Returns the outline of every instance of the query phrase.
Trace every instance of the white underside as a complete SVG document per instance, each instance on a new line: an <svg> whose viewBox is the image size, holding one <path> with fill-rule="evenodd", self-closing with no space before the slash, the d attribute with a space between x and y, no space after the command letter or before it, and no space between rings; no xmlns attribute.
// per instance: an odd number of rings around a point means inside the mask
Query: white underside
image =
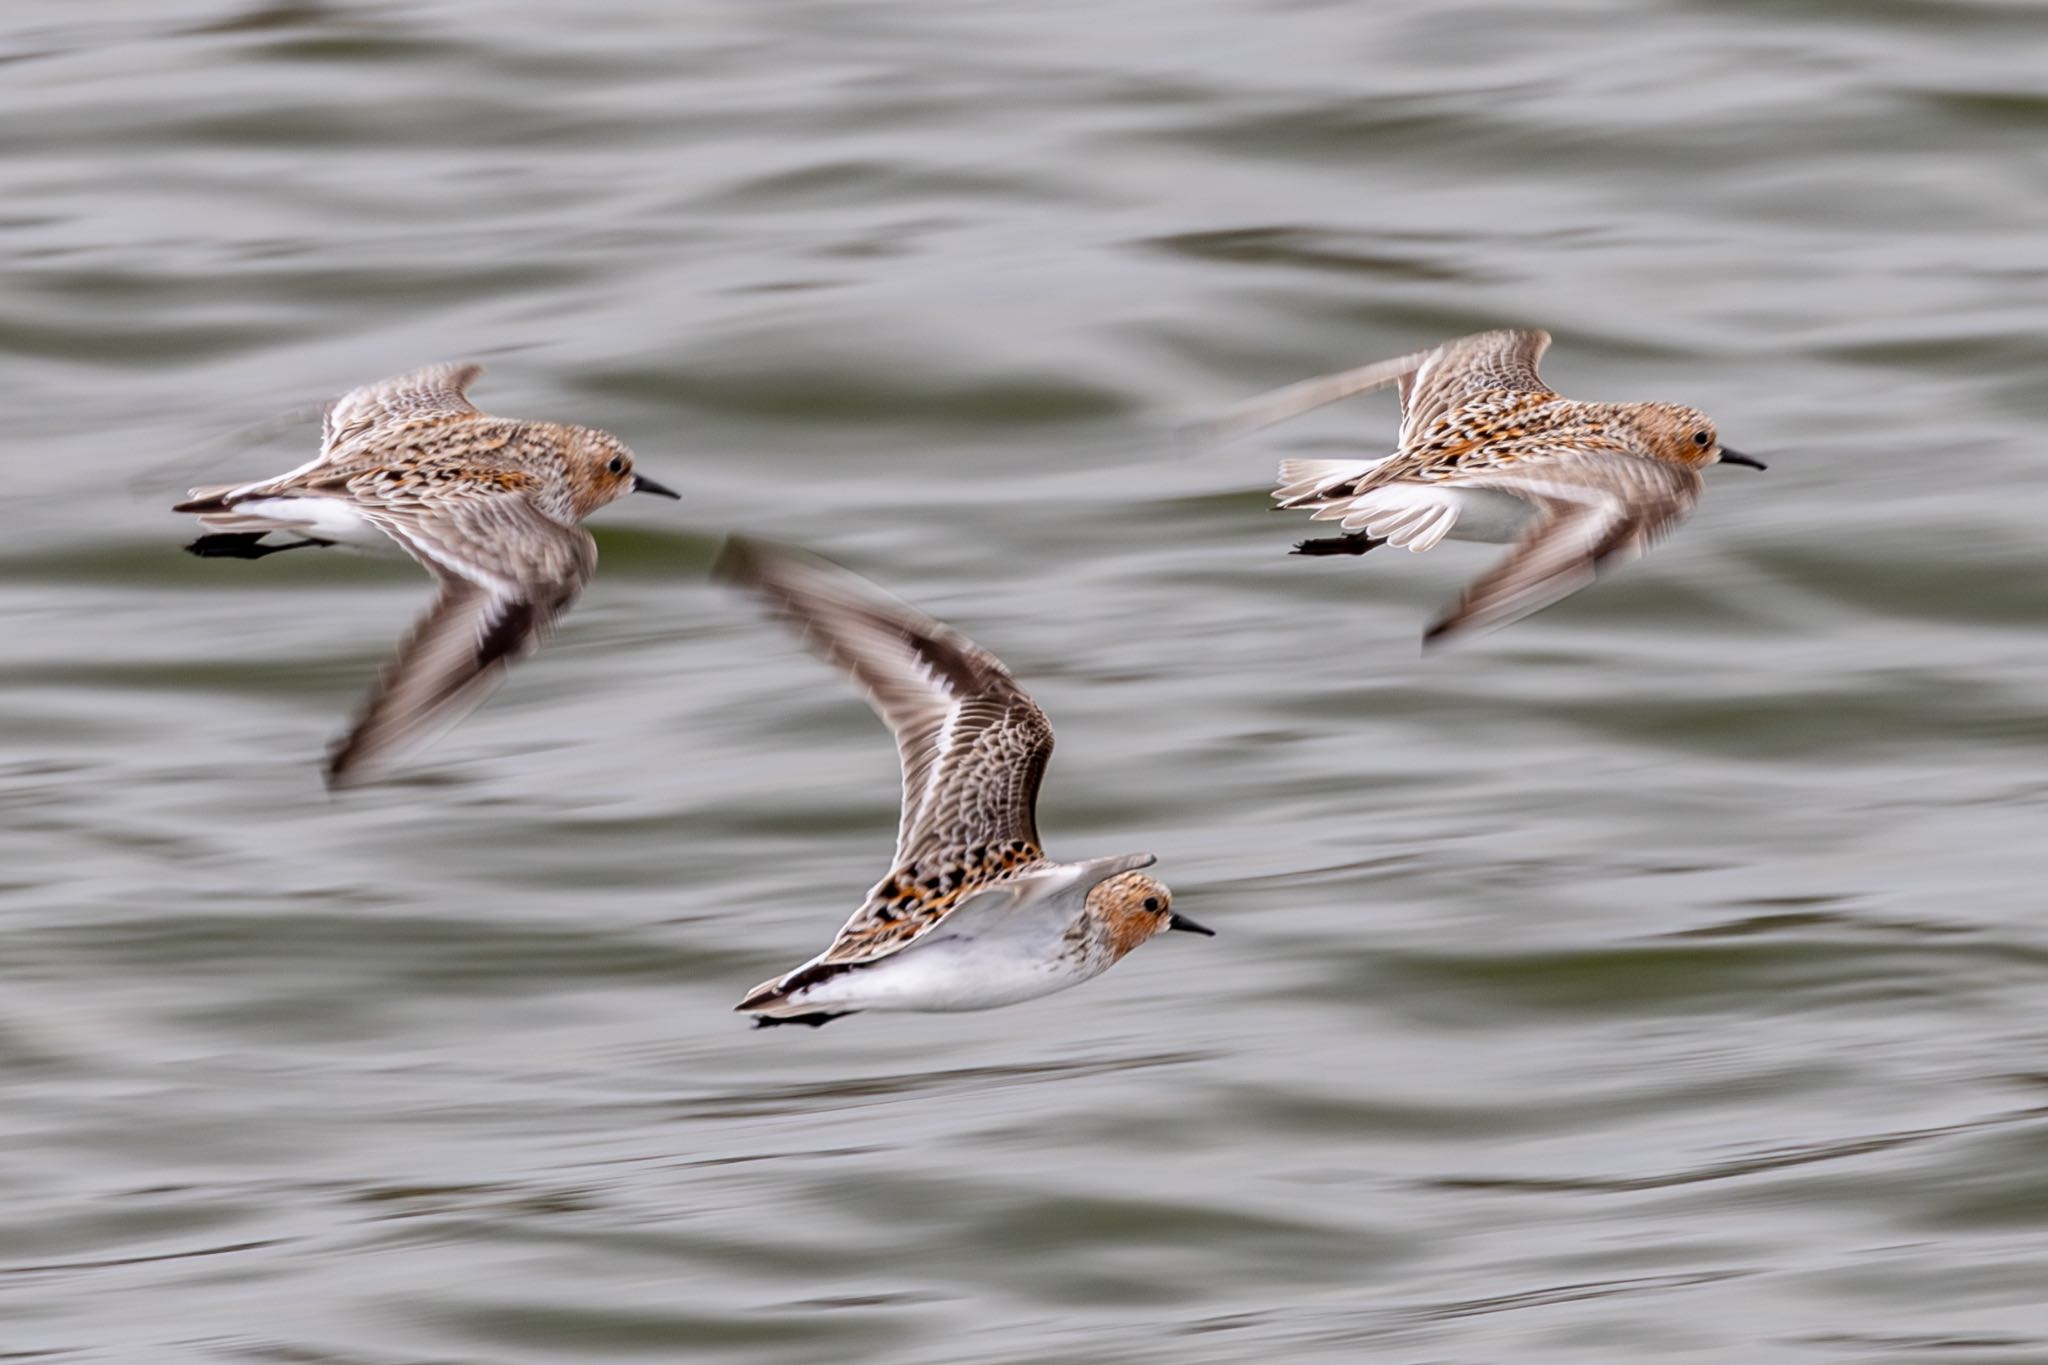
<svg viewBox="0 0 2048 1365"><path fill-rule="evenodd" d="M1370 472L1391 456L1359 460L1288 460L1281 465L1281 487L1275 495L1284 505L1310 510L1315 520L1336 521L1346 532L1363 532L1419 554L1447 538L1492 543L1514 542L1526 529L1535 509L1524 500L1496 490L1452 486L1441 483L1392 483L1373 488L1355 497L1323 497L1324 490L1335 489Z"/></svg>
<svg viewBox="0 0 2048 1365"><path fill-rule="evenodd" d="M1106 954L1077 954L1065 936L1083 910L1086 886L1076 886L1015 906L996 896L987 905L964 905L928 934L895 954L850 968L791 996L790 1005L804 1011L964 1011L994 1008L1056 992L1094 977L1110 964Z"/></svg>
<svg viewBox="0 0 2048 1365"><path fill-rule="evenodd" d="M1338 520L1346 531L1362 530L1419 553L1446 539L1487 543L1507 543L1519 538L1535 511L1529 502L1495 490L1400 483L1385 486L1315 513L1317 519Z"/></svg>
<svg viewBox="0 0 2048 1365"><path fill-rule="evenodd" d="M398 548L390 537L349 503L335 498L302 496L246 499L233 504L231 516L254 516L277 522L280 529L288 529L321 539L368 549L389 550Z"/></svg>
<svg viewBox="0 0 2048 1365"><path fill-rule="evenodd" d="M805 1012L874 1011L955 1012L995 1008L1042 996L1076 985L1100 973L1054 955L1060 946L1054 941L1040 954L972 946L956 939L917 943L889 957L849 969L793 996L790 1003Z"/></svg>

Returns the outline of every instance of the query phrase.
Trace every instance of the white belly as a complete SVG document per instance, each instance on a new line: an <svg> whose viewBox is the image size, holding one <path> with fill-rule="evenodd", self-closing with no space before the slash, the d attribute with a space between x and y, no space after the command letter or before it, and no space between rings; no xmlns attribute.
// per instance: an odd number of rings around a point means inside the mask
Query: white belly
<svg viewBox="0 0 2048 1365"><path fill-rule="evenodd" d="M256 515L277 521L282 526L317 538L368 549L387 550L398 548L391 538L346 501L334 498L301 496L246 499L235 503L233 509L235 513Z"/></svg>
<svg viewBox="0 0 2048 1365"><path fill-rule="evenodd" d="M843 972L796 994L792 1003L820 1011L849 1010L951 1012L996 1008L1069 988L1100 972L1069 957L1010 951L986 942L942 938L914 945L890 957Z"/></svg>
<svg viewBox="0 0 2048 1365"><path fill-rule="evenodd" d="M1505 493L1488 489L1438 489L1438 496L1455 503L1458 515L1449 534L1452 539L1490 543L1506 543L1518 539L1534 516L1535 510L1530 503Z"/></svg>

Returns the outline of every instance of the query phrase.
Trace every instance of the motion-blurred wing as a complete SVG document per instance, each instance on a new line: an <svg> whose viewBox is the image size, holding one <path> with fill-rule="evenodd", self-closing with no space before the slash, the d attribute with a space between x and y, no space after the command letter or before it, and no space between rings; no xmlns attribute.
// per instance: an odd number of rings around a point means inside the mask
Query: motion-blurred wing
<svg viewBox="0 0 2048 1365"><path fill-rule="evenodd" d="M1504 329L1470 335L1445 343L1429 353L1410 383L1402 388L1403 412L1401 443L1405 446L1444 414L1472 395L1496 390L1546 394L1551 392L1537 373L1537 365L1552 340L1547 332L1534 329Z"/></svg>
<svg viewBox="0 0 2048 1365"><path fill-rule="evenodd" d="M437 576L442 590L432 606L419 618L366 700L351 729L331 748L326 777L333 788L359 783L437 738L489 697L513 662L534 651L581 592L596 567L596 544L586 532L552 522L517 494L502 494L429 516L382 508L369 513L378 525Z"/></svg>
<svg viewBox="0 0 2048 1365"><path fill-rule="evenodd" d="M1007 886L1024 895L1023 884L1045 864L1035 821L1035 803L1053 745L1053 731L1043 713L996 658L957 633L826 561L801 553L733 538L713 572L768 597L821 654L854 677L897 738L902 771L902 811L892 871L875 885L821 960L832 963L872 960L905 947L969 899Z"/></svg>
<svg viewBox="0 0 2048 1365"><path fill-rule="evenodd" d="M1457 604L1425 632L1429 644L1511 623L1591 583L1602 571L1638 557L1692 511L1702 484L1696 472L1654 460L1620 453L1575 452L1568 461L1546 460L1526 472L1511 465L1471 480L1470 484L1511 494L1538 507L1538 519L1507 556L1467 587Z"/></svg>
<svg viewBox="0 0 2048 1365"><path fill-rule="evenodd" d="M478 364L439 364L362 386L343 394L327 407L323 420L322 459L331 456L377 428L423 418L475 415L479 412L465 397L466 388L484 371Z"/></svg>
<svg viewBox="0 0 2048 1365"><path fill-rule="evenodd" d="M902 769L903 799L896 858L900 863L932 850L1023 841L1037 852L1036 800L1053 741L1050 723L998 659L954 631L823 559L734 537L713 572L768 597L822 655L852 676L897 739Z"/></svg>
<svg viewBox="0 0 2048 1365"><path fill-rule="evenodd" d="M1204 442L1226 441L1346 398L1398 382L1402 407L1401 445L1466 396L1489 390L1548 393L1535 368L1550 342L1549 333L1533 329L1508 329L1469 335L1434 348L1295 383L1239 403L1214 418L1189 429L1189 434Z"/></svg>
<svg viewBox="0 0 2048 1365"><path fill-rule="evenodd" d="M1238 403L1209 420L1187 428L1186 435L1201 443L1212 444L1234 439L1329 404L1400 382L1405 397L1412 375L1438 352L1422 351L1291 384Z"/></svg>

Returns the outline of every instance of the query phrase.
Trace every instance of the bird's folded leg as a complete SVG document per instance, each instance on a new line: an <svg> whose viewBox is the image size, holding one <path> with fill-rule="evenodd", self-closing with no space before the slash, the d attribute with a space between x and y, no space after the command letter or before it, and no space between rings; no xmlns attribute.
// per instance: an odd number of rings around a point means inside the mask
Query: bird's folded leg
<svg viewBox="0 0 2048 1365"><path fill-rule="evenodd" d="M1375 538L1363 532L1356 532L1337 537L1306 540L1296 544L1291 554L1307 556L1344 555L1361 555L1387 542L1382 538Z"/></svg>
<svg viewBox="0 0 2048 1365"><path fill-rule="evenodd" d="M312 546L331 547L335 542L312 537L274 544L262 544L263 538L270 532L220 532L203 535L185 547L187 552L199 557L219 557L245 559L258 559L270 554Z"/></svg>

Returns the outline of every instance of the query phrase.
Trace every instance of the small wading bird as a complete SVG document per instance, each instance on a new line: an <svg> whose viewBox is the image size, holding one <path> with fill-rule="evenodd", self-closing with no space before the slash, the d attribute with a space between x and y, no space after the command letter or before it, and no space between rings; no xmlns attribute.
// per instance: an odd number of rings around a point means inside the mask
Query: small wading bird
<svg viewBox="0 0 2048 1365"><path fill-rule="evenodd" d="M1041 850L1034 809L1054 740L1047 718L995 657L939 623L820 558L733 538L714 567L714 575L761 594L798 628L819 652L854 678L897 739L902 772L902 807L894 864L822 954L749 992L736 1008L754 1016L757 1025L820 1024L854 1011L962 1011L998 1007L1064 989L1100 974L1141 943L1166 930L1212 933L1173 911L1167 887L1136 871L1157 861L1146 853L1061 864Z"/></svg>
<svg viewBox="0 0 2048 1365"><path fill-rule="evenodd" d="M1391 455L1358 459L1291 459L1282 461L1276 498L1281 509L1310 509L1314 520L1335 521L1346 535L1301 542L1295 554L1357 556L1386 543L1420 553L1446 538L1515 543L1507 557L1467 587L1458 602L1426 631L1426 644L1511 623L1587 585L1601 572L1638 556L1690 513L1703 487L1699 471L1718 462L1764 469L1762 462L1722 445L1713 422L1695 408L1665 403L1596 403L1565 399L1548 388L1536 371L1551 337L1541 330L1501 330L1472 335L1423 351L1289 386L1244 402L1195 430L1212 440L1241 435L1350 396L1398 383L1403 414L1396 448Z"/></svg>
<svg viewBox="0 0 2048 1365"><path fill-rule="evenodd" d="M196 489L172 510L195 514L209 531L186 548L203 557L257 558L283 550L339 544L388 549L394 542L438 579L440 594L407 635L348 731L330 750L325 776L333 788L361 782L455 724L490 695L512 661L531 652L582 590L596 567L596 548L581 519L629 492L679 495L633 472L631 451L603 430L562 424L497 418L479 412L463 395L482 367L442 364L355 389L328 405L319 456L284 475L244 484ZM265 539L275 532L295 537L278 543Z"/></svg>

